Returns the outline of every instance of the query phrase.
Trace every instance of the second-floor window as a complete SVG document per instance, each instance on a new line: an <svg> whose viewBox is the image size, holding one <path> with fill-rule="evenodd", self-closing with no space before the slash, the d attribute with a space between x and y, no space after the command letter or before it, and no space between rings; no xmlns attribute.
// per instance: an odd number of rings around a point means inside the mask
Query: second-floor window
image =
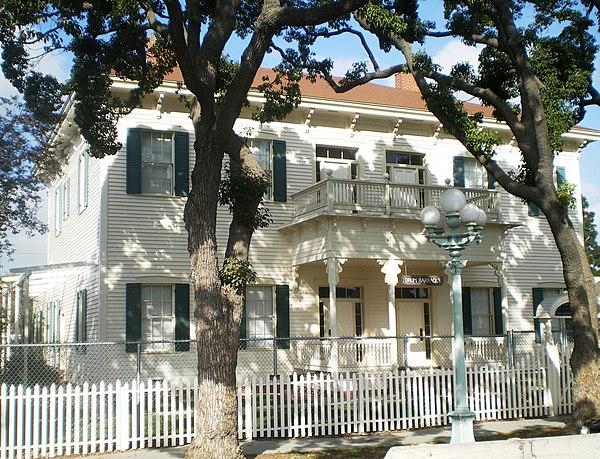
<svg viewBox="0 0 600 459"><path fill-rule="evenodd" d="M88 149L84 148L80 153L78 159L78 204L79 212L81 212L87 207L88 203L88 177L89 155Z"/></svg>
<svg viewBox="0 0 600 459"><path fill-rule="evenodd" d="M184 131L176 131L172 132L145 130L138 128L132 128L128 130L126 152L127 171L126 178L126 191L130 194L142 194L187 196L189 185L189 134Z"/></svg>
<svg viewBox="0 0 600 459"><path fill-rule="evenodd" d="M316 150L316 178L317 182L327 178L325 171L328 169L332 171L332 177L339 179L357 179L359 174L357 158L357 149L344 147L317 145Z"/></svg>
<svg viewBox="0 0 600 459"><path fill-rule="evenodd" d="M453 170L454 180L454 186L468 188L488 188L492 185L484 168L475 158L458 156L454 158Z"/></svg>
<svg viewBox="0 0 600 459"><path fill-rule="evenodd" d="M388 150L386 153L386 171L390 176L391 183L410 184L425 184L425 178L424 155L422 154Z"/></svg>
<svg viewBox="0 0 600 459"><path fill-rule="evenodd" d="M269 189L265 194L264 199L271 199L273 192L272 156L272 143L270 140L260 139L250 139L246 142L249 148L252 152L255 158L258 163L269 177L270 183Z"/></svg>
<svg viewBox="0 0 600 459"><path fill-rule="evenodd" d="M173 149L173 133L169 132L149 131L142 131L142 135L141 139L142 143L141 157L142 167L141 171L142 189L142 194L164 194L168 195L173 193L173 170L174 166Z"/></svg>

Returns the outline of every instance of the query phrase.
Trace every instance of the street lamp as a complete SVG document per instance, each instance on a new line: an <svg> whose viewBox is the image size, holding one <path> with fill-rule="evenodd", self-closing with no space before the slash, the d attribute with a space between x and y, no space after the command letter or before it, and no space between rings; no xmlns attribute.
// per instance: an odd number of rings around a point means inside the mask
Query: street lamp
<svg viewBox="0 0 600 459"><path fill-rule="evenodd" d="M478 244L481 240L481 233L487 217L484 211L475 205L467 202L465 195L460 189L448 187L441 195L440 204L442 211L438 210L435 206L427 206L421 211L420 218L427 231L426 236L430 242L448 251L451 259L443 263L452 275L453 309L454 332L453 339L453 359L455 382L454 394L455 398L455 408L450 415L452 422L452 430L451 443L461 443L474 442L473 421L475 414L469 410L467 399L466 376L462 305L462 290L461 273L467 262L460 259L464 249L473 242ZM449 186L450 180L446 179L445 183Z"/></svg>

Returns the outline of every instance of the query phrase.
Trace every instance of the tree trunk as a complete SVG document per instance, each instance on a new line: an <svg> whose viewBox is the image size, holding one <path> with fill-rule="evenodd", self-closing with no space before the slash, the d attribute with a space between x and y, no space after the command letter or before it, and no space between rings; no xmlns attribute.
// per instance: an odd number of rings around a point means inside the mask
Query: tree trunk
<svg viewBox="0 0 600 459"><path fill-rule="evenodd" d="M568 293L574 332L574 346L570 361L573 377L572 389L574 405L573 410L573 422L580 427L586 420L600 415L600 353L598 349L597 318L597 307L593 276L583 247L576 233L569 220L564 218L562 208L552 210L546 213L549 224L562 259L564 278Z"/></svg>
<svg viewBox="0 0 600 459"><path fill-rule="evenodd" d="M193 299L197 346L199 390L196 402L196 436L189 448L186 458L219 459L239 459L243 458L237 439L236 372L239 325L242 304L241 297L231 288L222 286L220 282L216 234L217 199L221 176L221 168L224 155L220 138L209 129L203 129L195 122L196 140L194 146L196 153L196 162L192 175L192 187L185 209L185 217L191 266L191 287Z"/></svg>

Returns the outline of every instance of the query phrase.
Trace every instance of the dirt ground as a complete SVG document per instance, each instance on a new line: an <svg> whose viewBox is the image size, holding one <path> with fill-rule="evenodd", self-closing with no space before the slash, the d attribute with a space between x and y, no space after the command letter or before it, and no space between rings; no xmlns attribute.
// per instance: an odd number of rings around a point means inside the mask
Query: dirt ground
<svg viewBox="0 0 600 459"><path fill-rule="evenodd" d="M257 455L246 455L246 459L362 459L366 458L371 459L382 459L390 448L390 445L373 447L369 446L346 449L319 451L280 453L264 453ZM576 433L570 426L564 428L552 427L533 430L527 429L511 432L511 435L503 434L488 434L480 438L476 436L477 441L505 440L509 438L524 438L569 435Z"/></svg>

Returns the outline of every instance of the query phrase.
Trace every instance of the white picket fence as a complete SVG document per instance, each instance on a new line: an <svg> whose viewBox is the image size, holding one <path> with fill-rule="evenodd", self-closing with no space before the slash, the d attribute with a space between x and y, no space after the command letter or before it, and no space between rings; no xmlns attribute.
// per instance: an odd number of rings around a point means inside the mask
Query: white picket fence
<svg viewBox="0 0 600 459"><path fill-rule="evenodd" d="M129 383L72 386L28 387L2 385L0 389L0 459L51 457L187 444L194 437L197 382L150 381L138 383L134 380ZM237 386L239 439L322 436L384 431L444 425L448 423L453 401L452 388L452 369L425 369L366 372L292 374L269 377L254 377ZM525 359L512 368L501 366L470 367L467 372L470 407L476 414L476 420L534 417L571 412L570 374L564 364L560 375L560 394L550 394L546 367Z"/></svg>

